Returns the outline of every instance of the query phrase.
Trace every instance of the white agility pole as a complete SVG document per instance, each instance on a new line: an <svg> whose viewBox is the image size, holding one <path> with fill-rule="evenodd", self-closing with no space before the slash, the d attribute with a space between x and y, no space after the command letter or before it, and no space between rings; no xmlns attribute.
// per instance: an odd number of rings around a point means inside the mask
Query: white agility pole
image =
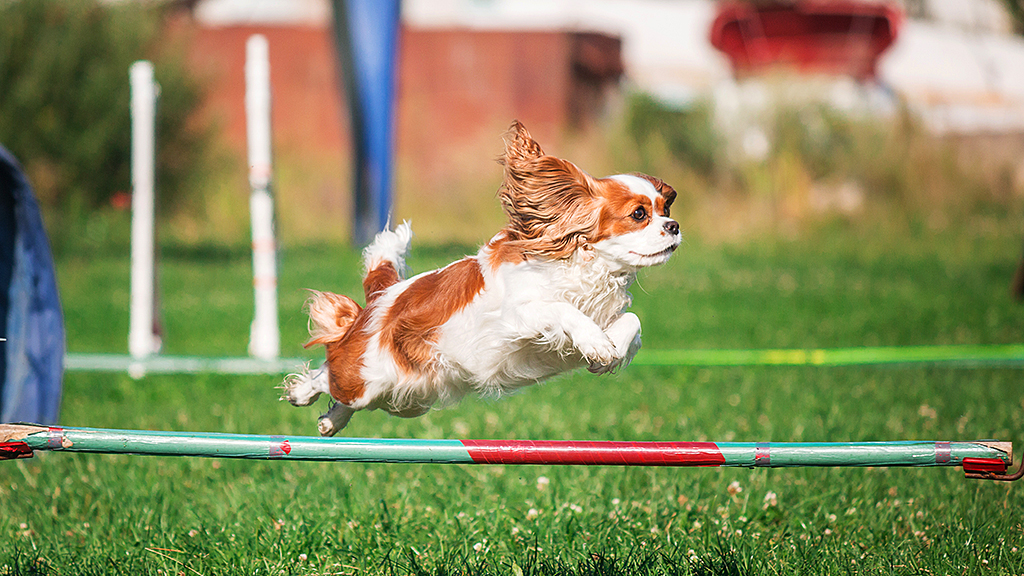
<svg viewBox="0 0 1024 576"><path fill-rule="evenodd" d="M161 344L156 314L155 251L154 229L155 133L155 117L158 88L154 80L153 65L147 61L137 61L130 68L132 133L131 163L132 191L131 280L129 344L129 353L135 359L142 359L159 351Z"/></svg>
<svg viewBox="0 0 1024 576"><path fill-rule="evenodd" d="M274 209L271 191L271 98L268 42L264 36L257 34L248 39L246 47L246 105L251 214L255 305L254 319L251 326L249 352L255 359L275 360L279 356L280 337L278 328L276 246L274 231Z"/></svg>

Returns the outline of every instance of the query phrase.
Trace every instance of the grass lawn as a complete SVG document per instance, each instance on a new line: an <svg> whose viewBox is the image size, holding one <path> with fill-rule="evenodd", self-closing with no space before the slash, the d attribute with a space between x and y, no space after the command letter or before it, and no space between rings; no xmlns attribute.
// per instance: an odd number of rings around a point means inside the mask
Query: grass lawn
<svg viewBox="0 0 1024 576"><path fill-rule="evenodd" d="M43 453L31 459L0 463L0 574L835 574L1024 574L1024 486L965 480L957 469L681 469L590 467L328 464ZM920 238L908 233L895 238L842 229L823 230L809 239L709 246L690 240L665 267L644 272L632 292L647 348L774 348L1016 343L1022 340L1024 305L1010 301L1007 287L1020 251L1020 236L985 225ZM408 421L377 412L357 413L345 434L370 437L764 441L970 440L984 438L1024 441L1024 369L945 366L698 368L633 366L614 376L567 375L505 399L476 399ZM278 401L277 377L154 375L135 381L122 374L67 373L60 422L75 426L312 435L324 401L303 410ZM243 355L246 349L252 296L248 253L244 249L165 247L159 271L167 354ZM125 352L127 339L128 263L126 253L61 255L57 263L71 352ZM283 354L315 358L320 351L303 351L305 286L359 295L358 254L350 249L305 247L282 251L280 290ZM472 248L417 246L409 264L417 272L442 264Z"/></svg>

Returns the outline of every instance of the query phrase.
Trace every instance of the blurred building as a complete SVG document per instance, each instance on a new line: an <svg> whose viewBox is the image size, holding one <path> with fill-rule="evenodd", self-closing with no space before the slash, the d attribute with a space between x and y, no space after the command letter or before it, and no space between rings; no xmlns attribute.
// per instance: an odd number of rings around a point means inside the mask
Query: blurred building
<svg viewBox="0 0 1024 576"><path fill-rule="evenodd" d="M600 114L622 77L626 88L647 91L668 102L682 103L711 93L733 78L728 60L708 42L718 3L711 0L404 0L400 98L418 98L417 113L429 105L435 114L446 111L442 92L455 97L464 116L454 120L466 128L490 123L475 116L485 110L475 104L463 109L467 97L487 94L490 108L505 116L538 114L538 121L560 126L579 125ZM876 82L908 101L937 131L1024 130L1024 39L1011 33L1012 22L999 0L910 0L861 2L891 5L908 14L892 46L879 61ZM198 0L190 3L198 32L192 61L215 75L237 68L242 34L258 30L280 38L270 45L284 57L274 69L287 78L275 91L317 94L296 99L335 108L340 99L322 93L336 84L330 47L330 3L326 0ZM496 68L530 74L510 85Z"/></svg>
<svg viewBox="0 0 1024 576"><path fill-rule="evenodd" d="M724 4L710 0L403 0L397 99L398 192L415 187L418 194L437 194L447 183L480 179L467 163L497 174L489 160L501 152L499 137L512 118L519 118L549 143L567 132L585 130L618 109L625 91L644 91L669 105L684 106L699 100L712 100L721 131L742 150L755 156L771 143L748 129L778 101L822 100L850 112L885 115L905 104L937 134L1021 139L1024 134L1024 38L1013 34L1011 21L999 0L836 0L894 8L903 15L890 45L881 51L868 74L797 74L780 83L756 74L738 74L727 56L711 45L711 26ZM274 98L274 137L279 156L296 158L303 173L324 172L315 183L327 206L347 202L348 177L337 172L349 146L348 119L338 87L328 0L189 0L187 14L173 25L190 39L190 63L211 86L205 113L220 122L228 145L244 151L243 63L245 38L258 31L269 38Z"/></svg>
<svg viewBox="0 0 1024 576"><path fill-rule="evenodd" d="M514 117L543 132L557 133L569 128L584 128L599 119L616 96L623 69L621 39L584 28L551 26L518 28L418 25L415 17L406 17L400 37L397 88L397 141L401 154L422 158L429 165L451 148L476 143L484 135L495 144L493 155L500 151L500 136ZM330 4L325 0L274 0L264 1L202 0L192 3L188 17L175 19L175 32L188 38L190 65L209 85L206 113L222 125L227 141L235 148L244 149L244 43L250 35L258 33L268 36L273 84L275 145L286 150L309 148L314 155L337 157L348 145L348 120L339 86L330 23ZM407 2L405 12L416 11Z"/></svg>

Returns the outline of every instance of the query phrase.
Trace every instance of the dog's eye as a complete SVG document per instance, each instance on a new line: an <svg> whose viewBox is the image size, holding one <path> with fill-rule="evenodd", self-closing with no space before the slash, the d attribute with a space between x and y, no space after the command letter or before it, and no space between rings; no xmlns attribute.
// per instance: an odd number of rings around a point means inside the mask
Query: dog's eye
<svg viewBox="0 0 1024 576"><path fill-rule="evenodd" d="M631 215L633 219L639 222L645 220L647 217L647 212L645 208L641 206L636 208Z"/></svg>

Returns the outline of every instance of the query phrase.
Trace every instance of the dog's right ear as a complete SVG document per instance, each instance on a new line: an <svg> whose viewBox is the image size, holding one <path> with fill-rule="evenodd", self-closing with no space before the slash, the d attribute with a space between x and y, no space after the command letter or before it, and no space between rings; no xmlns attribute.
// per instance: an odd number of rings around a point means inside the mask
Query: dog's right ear
<svg viewBox="0 0 1024 576"><path fill-rule="evenodd" d="M537 159L545 154L539 145L532 137L523 124L519 120L514 120L503 138L505 143L505 152L498 162L504 166Z"/></svg>

